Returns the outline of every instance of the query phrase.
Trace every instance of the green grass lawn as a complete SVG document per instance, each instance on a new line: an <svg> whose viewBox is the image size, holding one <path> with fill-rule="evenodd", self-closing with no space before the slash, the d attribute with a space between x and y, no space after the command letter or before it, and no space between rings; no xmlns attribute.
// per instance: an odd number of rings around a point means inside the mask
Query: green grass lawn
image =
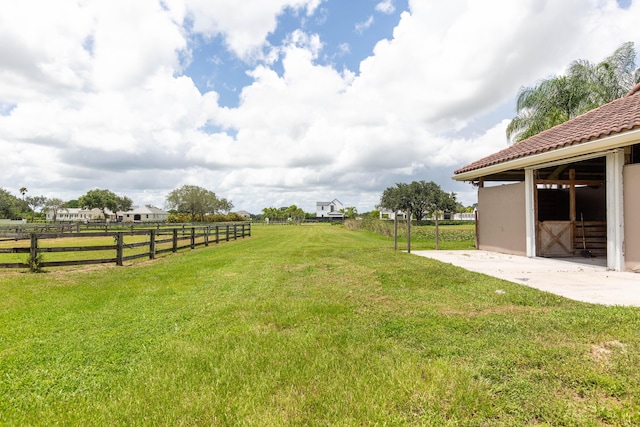
<svg viewBox="0 0 640 427"><path fill-rule="evenodd" d="M123 267L99 266L37 274L0 271L0 425L462 425L466 426L563 425L590 426L640 424L640 309L599 306L576 302L416 256L393 250L393 242L376 234L327 225L254 227L252 237Z"/></svg>

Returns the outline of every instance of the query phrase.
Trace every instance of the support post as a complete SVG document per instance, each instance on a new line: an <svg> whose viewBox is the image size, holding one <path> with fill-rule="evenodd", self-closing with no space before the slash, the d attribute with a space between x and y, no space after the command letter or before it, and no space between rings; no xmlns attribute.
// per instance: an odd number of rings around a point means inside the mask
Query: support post
<svg viewBox="0 0 640 427"><path fill-rule="evenodd" d="M122 266L123 264L123 242L124 236L123 232L117 232L115 236L116 236L116 265L118 266Z"/></svg>
<svg viewBox="0 0 640 427"><path fill-rule="evenodd" d="M30 238L30 261L29 259L30 270L33 272L38 270L38 238L37 233L31 233Z"/></svg>
<svg viewBox="0 0 640 427"><path fill-rule="evenodd" d="M526 231L526 257L536 257L536 221L535 214L536 210L535 201L535 197L536 185L534 175L534 171L531 169L525 169L525 211L526 218L525 223Z"/></svg>
<svg viewBox="0 0 640 427"><path fill-rule="evenodd" d="M156 251L156 230L152 229L151 231L150 229L150 240L149 259L151 259L151 260L155 259Z"/></svg>
<svg viewBox="0 0 640 427"><path fill-rule="evenodd" d="M178 236L178 229L173 229L172 250L173 253L177 252Z"/></svg>
<svg viewBox="0 0 640 427"><path fill-rule="evenodd" d="M411 240L410 236L411 230L411 210L407 210L407 252L410 253L411 251Z"/></svg>
<svg viewBox="0 0 640 427"><path fill-rule="evenodd" d="M398 213L397 210L394 214L394 250L397 250L397 238L398 234L397 229L398 229L397 220Z"/></svg>
<svg viewBox="0 0 640 427"><path fill-rule="evenodd" d="M436 250L439 250L439 225L438 218L439 214L438 210L436 210L435 215L435 246Z"/></svg>
<svg viewBox="0 0 640 427"><path fill-rule="evenodd" d="M606 178L607 232L607 268L616 271L624 271L625 267L624 250L623 251L624 239L623 173L624 161L624 149L619 149L607 154L606 159Z"/></svg>

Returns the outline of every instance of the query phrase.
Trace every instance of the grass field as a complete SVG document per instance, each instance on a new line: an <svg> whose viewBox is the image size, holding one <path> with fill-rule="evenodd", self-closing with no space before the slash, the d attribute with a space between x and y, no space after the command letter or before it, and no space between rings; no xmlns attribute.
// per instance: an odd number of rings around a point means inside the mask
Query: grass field
<svg viewBox="0 0 640 427"><path fill-rule="evenodd" d="M576 302L394 250L392 240L369 232L328 225L254 227L253 237L121 267L101 266L36 274L0 271L0 425L458 425L471 426L564 425L591 426L640 424L640 309L599 306Z"/></svg>

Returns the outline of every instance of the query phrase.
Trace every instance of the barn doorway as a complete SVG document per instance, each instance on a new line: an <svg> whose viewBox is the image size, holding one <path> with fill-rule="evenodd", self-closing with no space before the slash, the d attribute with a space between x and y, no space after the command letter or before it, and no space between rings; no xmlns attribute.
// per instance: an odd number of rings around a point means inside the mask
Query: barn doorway
<svg viewBox="0 0 640 427"><path fill-rule="evenodd" d="M599 157L572 163L551 166L534 171L536 208L536 239L537 257L589 257L607 258L606 158Z"/></svg>

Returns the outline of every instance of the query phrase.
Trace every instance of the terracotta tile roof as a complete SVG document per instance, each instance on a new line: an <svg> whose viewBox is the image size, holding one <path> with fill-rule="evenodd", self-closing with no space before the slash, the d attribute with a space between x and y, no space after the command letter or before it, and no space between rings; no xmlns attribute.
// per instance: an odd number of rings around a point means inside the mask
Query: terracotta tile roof
<svg viewBox="0 0 640 427"><path fill-rule="evenodd" d="M625 96L588 112L573 119L531 137L519 143L474 162L455 171L456 175L520 158L582 143L640 128L640 84L638 84Z"/></svg>

